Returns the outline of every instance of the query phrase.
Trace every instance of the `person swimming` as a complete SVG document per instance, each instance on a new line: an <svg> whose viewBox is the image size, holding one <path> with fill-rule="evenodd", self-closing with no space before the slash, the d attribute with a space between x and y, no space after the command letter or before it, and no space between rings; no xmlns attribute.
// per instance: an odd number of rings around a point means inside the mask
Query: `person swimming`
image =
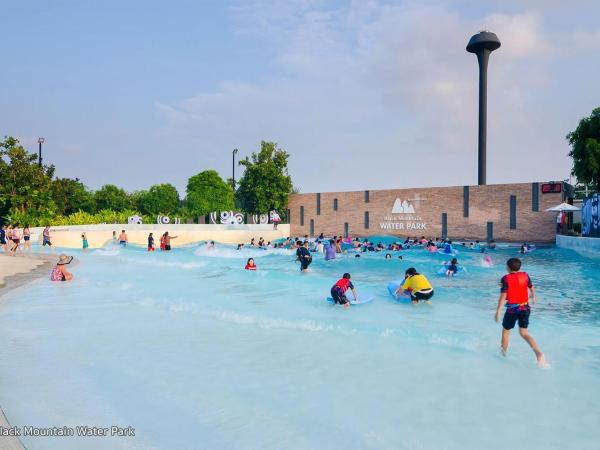
<svg viewBox="0 0 600 450"><path fill-rule="evenodd" d="M389 253L388 252L385 256L386 261L387 260L392 259L392 255Z"/></svg>
<svg viewBox="0 0 600 450"><path fill-rule="evenodd" d="M253 258L249 258L245 267L245 270L257 271L257 266L255 265L254 260Z"/></svg>

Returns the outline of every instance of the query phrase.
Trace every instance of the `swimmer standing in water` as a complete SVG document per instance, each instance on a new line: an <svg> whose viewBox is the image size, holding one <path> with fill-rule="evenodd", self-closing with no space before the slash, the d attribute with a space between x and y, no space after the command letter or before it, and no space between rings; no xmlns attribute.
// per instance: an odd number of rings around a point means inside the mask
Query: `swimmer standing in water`
<svg viewBox="0 0 600 450"><path fill-rule="evenodd" d="M301 272L307 272L309 266L312 262L312 257L309 250L309 242L305 241L303 245L297 249L296 255L301 264Z"/></svg>
<svg viewBox="0 0 600 450"><path fill-rule="evenodd" d="M175 239L179 237L177 236L169 236L168 232L165 232L164 235L164 250L166 251L170 251L171 249L171 239Z"/></svg>
<svg viewBox="0 0 600 450"><path fill-rule="evenodd" d="M128 237L124 229L123 229L120 234L118 240L119 238L119 243L122 247L126 247L126 246L128 242Z"/></svg>

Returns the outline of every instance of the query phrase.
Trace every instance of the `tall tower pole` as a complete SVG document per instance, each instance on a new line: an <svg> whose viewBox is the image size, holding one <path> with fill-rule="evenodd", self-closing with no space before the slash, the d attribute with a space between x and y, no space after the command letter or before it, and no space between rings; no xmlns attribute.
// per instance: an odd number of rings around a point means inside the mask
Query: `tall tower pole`
<svg viewBox="0 0 600 450"><path fill-rule="evenodd" d="M499 48L501 44L496 34L487 31L483 31L473 36L472 36L466 48L467 52L476 53L479 67L479 116L478 139L478 185L486 185L487 157L487 70L490 53Z"/></svg>

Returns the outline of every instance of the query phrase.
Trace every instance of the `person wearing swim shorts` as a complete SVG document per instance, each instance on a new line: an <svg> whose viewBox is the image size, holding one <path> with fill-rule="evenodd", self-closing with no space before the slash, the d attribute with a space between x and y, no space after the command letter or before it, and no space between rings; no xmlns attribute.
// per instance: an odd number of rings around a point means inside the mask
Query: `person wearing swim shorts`
<svg viewBox="0 0 600 450"><path fill-rule="evenodd" d="M154 247L154 239L153 234L154 233L150 232L147 239L147 251L150 252L154 252L155 248Z"/></svg>
<svg viewBox="0 0 600 450"><path fill-rule="evenodd" d="M409 295L413 304L416 304L420 301L428 302L433 297L434 293L433 288L425 276L417 272L415 268L411 267L405 271L405 282L397 289L396 294L397 296L404 295L404 296Z"/></svg>
<svg viewBox="0 0 600 450"><path fill-rule="evenodd" d="M12 255L16 257L16 254L20 249L21 234L18 228L18 224L16 225L15 225L11 235L12 240L13 244L11 250Z"/></svg>
<svg viewBox="0 0 600 450"><path fill-rule="evenodd" d="M355 300L357 297L354 286L351 281L351 275L348 273L344 273L342 278L335 283L330 292L335 304L339 304L347 308L351 305L350 304L346 296L346 292L350 289L353 293Z"/></svg>
<svg viewBox="0 0 600 450"><path fill-rule="evenodd" d="M165 232L164 237L164 250L166 251L170 251L171 249L171 239L175 239L179 236L169 236L168 232Z"/></svg>
<svg viewBox="0 0 600 450"><path fill-rule="evenodd" d="M502 308L506 307L502 325L501 352L506 357L509 342L510 332L518 322L520 336L527 342L535 354L539 366L545 366L545 356L538 347L536 342L528 332L528 328L530 315L530 308L529 301L531 292L531 302L536 304L536 291L528 274L520 270L522 263L519 258L510 258L507 262L507 270L508 274L503 276L500 283L501 291L495 316L495 321L499 323Z"/></svg>
<svg viewBox="0 0 600 450"><path fill-rule="evenodd" d="M23 239L24 243L23 248L23 252L29 251L30 254L31 252L31 243L30 238L31 240L31 234L30 230L29 225L26 225L23 230Z"/></svg>
<svg viewBox="0 0 600 450"><path fill-rule="evenodd" d="M43 231L42 235L43 239L42 247L48 246L50 247L52 246L50 234L50 227L48 226L46 226Z"/></svg>
<svg viewBox="0 0 600 450"><path fill-rule="evenodd" d="M125 231L126 230L122 230L119 236L119 243L122 247L126 247L128 243L128 237Z"/></svg>

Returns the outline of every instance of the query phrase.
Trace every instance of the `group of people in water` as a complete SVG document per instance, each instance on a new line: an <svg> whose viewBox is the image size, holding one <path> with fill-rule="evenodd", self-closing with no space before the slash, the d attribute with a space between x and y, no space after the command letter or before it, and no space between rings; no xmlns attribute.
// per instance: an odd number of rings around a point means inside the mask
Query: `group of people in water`
<svg viewBox="0 0 600 450"><path fill-rule="evenodd" d="M328 239L321 235L312 241L307 235L302 238L287 238L282 242L273 244L262 239L252 239L248 245L240 244L236 247L239 251L247 247L259 249L278 248L295 249L301 272L307 272L313 260L313 253L322 254L325 260L335 259L336 255L352 253L359 257L363 252L385 252L421 248L427 251L440 253L450 257L443 265L439 273L451 278L464 269L459 263L456 250L449 239L410 239L385 245L380 242L376 244L366 239L357 238L350 240L338 236ZM502 322L501 353L506 356L511 331L518 324L520 336L526 341L533 351L539 364L545 364L545 357L532 336L528 333L528 329L531 310L529 305L536 302L535 289L529 275L521 270L522 261L518 258L509 258L506 264L507 274L502 277L500 283L500 295L494 317L497 322ZM434 295L434 289L428 278L414 267L410 267L404 271L404 278L391 294L398 299L404 298L414 304L430 302ZM334 284L329 291L335 304L348 308L351 302L346 295L350 291L357 302L358 296L350 273L345 273ZM62 254L51 271L51 281L72 281L73 275L66 269L74 257ZM484 253L497 247L494 241L485 244L476 241L469 243L461 243L460 247ZM113 232L113 241L118 245L125 247L129 243L126 231L122 230L120 234ZM160 239L160 248L164 251L171 250L170 239L178 238L165 232ZM11 227L10 238L12 245L8 251L16 254L15 245L19 245L21 233L14 233L15 227ZM253 257L249 257L246 262L244 269L250 271L258 270ZM519 249L519 253L528 253L535 248L525 242ZM148 235L148 252L154 251L154 241L153 232ZM44 245L51 245L49 230L44 230ZM6 246L7 228L3 226L2 245ZM87 237L82 233L82 245L84 249L88 248ZM215 248L214 240L206 243L207 248ZM385 259L391 259L391 253L385 253ZM486 254L486 262L491 262L490 256Z"/></svg>
<svg viewBox="0 0 600 450"><path fill-rule="evenodd" d="M521 270L522 261L518 258L509 258L506 263L507 274L500 279L500 295L494 316L495 322L500 322L503 309L502 325L501 352L503 356L507 355L511 330L518 324L519 334L527 343L533 351L540 366L546 366L545 357L534 338L529 334L528 329L531 310L530 304L536 304L536 291L528 274ZM411 303L416 304L422 301L429 303L434 294L434 290L428 279L411 266L405 271L404 282L392 293L397 297L410 297ZM351 281L351 273L345 273L331 288L330 293L334 302L346 308L350 307L350 302L346 295L349 290L353 293L354 299L358 299L355 287Z"/></svg>

